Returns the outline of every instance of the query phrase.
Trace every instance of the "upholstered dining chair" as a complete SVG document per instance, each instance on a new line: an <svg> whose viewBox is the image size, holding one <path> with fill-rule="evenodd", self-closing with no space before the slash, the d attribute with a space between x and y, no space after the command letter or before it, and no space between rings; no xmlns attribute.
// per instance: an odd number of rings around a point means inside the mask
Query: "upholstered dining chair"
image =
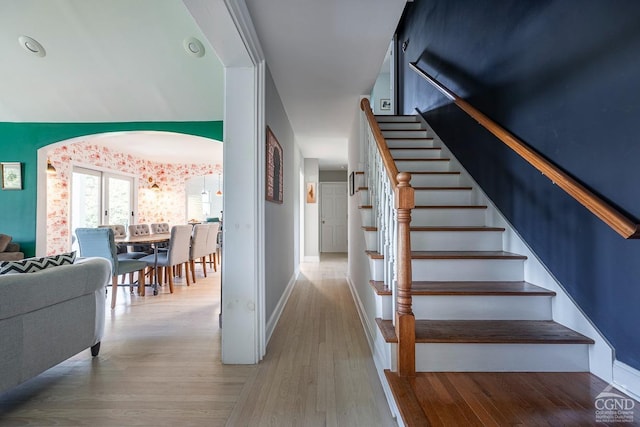
<svg viewBox="0 0 640 427"><path fill-rule="evenodd" d="M151 234L159 234L170 233L171 228L169 223L164 222L162 223L151 223L150 226ZM159 244L158 249L163 251L167 249L167 244Z"/></svg>
<svg viewBox="0 0 640 427"><path fill-rule="evenodd" d="M150 228L149 224L132 224L128 226L128 233L130 237L143 236L147 236L151 234ZM133 249L136 252L146 252L146 254L152 253L150 245L141 245L137 246L134 246Z"/></svg>
<svg viewBox="0 0 640 427"><path fill-rule="evenodd" d="M209 254L207 244L209 230L210 226L207 224L196 224L193 228L189 260L190 258L190 264L193 283L196 283L195 264L199 261L202 265L204 277L207 278L206 263L206 256Z"/></svg>
<svg viewBox="0 0 640 427"><path fill-rule="evenodd" d="M170 233L171 229L169 223L151 223L150 226L151 233L153 234Z"/></svg>
<svg viewBox="0 0 640 427"><path fill-rule="evenodd" d="M133 259L138 259L149 254L147 252L143 252L129 251L127 246L117 246L117 255L120 260ZM99 225L98 228L109 228L113 229L115 239L122 238L126 237L126 229L124 225L120 224L113 224L111 225Z"/></svg>
<svg viewBox="0 0 640 427"><path fill-rule="evenodd" d="M75 232L78 241L81 257L98 257L105 258L110 261L112 268L112 290L111 309L115 307L117 295L118 276L129 273L138 272L138 284L139 292L142 293L141 289L144 289L145 283L145 275L144 271L147 265L144 261L129 259L120 260L117 256L113 229L109 227L102 228L77 228ZM131 292L133 284L129 284Z"/></svg>
<svg viewBox="0 0 640 427"><path fill-rule="evenodd" d="M213 269L217 272L217 257L219 246L218 242L218 238L220 226L220 222L216 222L207 224L208 229L207 242L207 253L209 257L209 262Z"/></svg>
<svg viewBox="0 0 640 427"><path fill-rule="evenodd" d="M157 255L149 255L139 260L146 262L148 266L153 268L157 266L156 271L157 283L161 283L161 276L159 272L161 268L164 268L165 274L168 278L170 292L173 293L173 276L172 267L177 266L185 265L186 281L190 286L189 267L189 257L192 229L192 225L176 225L171 228L170 235L170 239L167 251L163 252L158 252Z"/></svg>

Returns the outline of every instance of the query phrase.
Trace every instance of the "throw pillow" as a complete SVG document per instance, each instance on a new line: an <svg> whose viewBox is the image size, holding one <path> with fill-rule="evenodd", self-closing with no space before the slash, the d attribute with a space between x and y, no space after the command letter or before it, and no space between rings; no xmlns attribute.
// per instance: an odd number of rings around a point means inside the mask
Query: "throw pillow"
<svg viewBox="0 0 640 427"><path fill-rule="evenodd" d="M8 235L4 234L0 234L0 252L4 252L11 241L12 239L12 237Z"/></svg>
<svg viewBox="0 0 640 427"><path fill-rule="evenodd" d="M44 270L42 269L50 268L67 264L73 264L77 254L75 252L66 253L45 257L40 257L28 258L23 260L17 261L0 262L0 275L6 274L29 273Z"/></svg>

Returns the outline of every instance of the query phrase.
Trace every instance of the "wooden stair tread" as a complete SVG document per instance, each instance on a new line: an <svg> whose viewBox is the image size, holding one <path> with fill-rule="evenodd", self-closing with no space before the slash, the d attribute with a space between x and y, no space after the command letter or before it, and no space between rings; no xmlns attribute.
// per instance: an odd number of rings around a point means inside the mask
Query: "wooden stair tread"
<svg viewBox="0 0 640 427"><path fill-rule="evenodd" d="M412 251L411 254L412 259L489 259L527 259L527 257L523 255L502 251Z"/></svg>
<svg viewBox="0 0 640 427"><path fill-rule="evenodd" d="M458 343L501 344L594 344L595 341L569 328L550 320L416 320L416 343ZM386 342L397 342L394 328L391 320L375 319Z"/></svg>
<svg viewBox="0 0 640 427"><path fill-rule="evenodd" d="M356 171L355 174L358 175L363 175L366 173L363 171Z"/></svg>
<svg viewBox="0 0 640 427"><path fill-rule="evenodd" d="M588 372L419 372L413 377L401 377L396 373L385 370L385 376L395 400L404 425L425 427L433 425L444 426L459 426L574 425L621 425L625 423L595 423L594 403L598 398L598 394L608 387L608 383ZM614 393L628 397L622 391L615 389Z"/></svg>
<svg viewBox="0 0 640 427"><path fill-rule="evenodd" d="M397 406L404 425L409 426L420 426L427 427L431 425L423 409L421 404L416 395L410 379L406 377L401 377L396 373L386 369L384 371L386 379L389 385L395 401L397 402Z"/></svg>
<svg viewBox="0 0 640 427"><path fill-rule="evenodd" d="M502 232L506 229L501 227L477 226L416 226L414 227L410 227L411 231L438 232L490 232L497 231Z"/></svg>
<svg viewBox="0 0 640 427"><path fill-rule="evenodd" d="M450 260L477 259L481 260L496 259L505 259L526 260L527 256L503 251L411 251L411 259L414 260L418 259L443 260ZM371 251L367 250L366 252L370 259L384 259L384 255L376 251Z"/></svg>
<svg viewBox="0 0 640 427"><path fill-rule="evenodd" d="M361 209L372 209L372 205L359 205L358 208Z"/></svg>
<svg viewBox="0 0 640 427"><path fill-rule="evenodd" d="M412 146L410 147L389 147L390 150L442 150L442 148L440 147L418 147Z"/></svg>
<svg viewBox="0 0 640 427"><path fill-rule="evenodd" d="M392 291L391 290L384 282L385 281L378 281L370 280L369 282L370 286L372 286L377 295L392 295Z"/></svg>
<svg viewBox="0 0 640 427"><path fill-rule="evenodd" d="M485 209L488 207L485 205L422 205L418 206L416 206L412 209Z"/></svg>
<svg viewBox="0 0 640 427"><path fill-rule="evenodd" d="M524 281L487 281L483 282L459 281L412 281L411 296L441 296L445 295L450 296L555 296L556 292L532 284ZM391 289L382 281L378 281L370 280L369 283L373 288L377 295L383 296L392 295Z"/></svg>
<svg viewBox="0 0 640 427"><path fill-rule="evenodd" d="M420 174L429 175L459 175L462 173L458 171L419 171L417 172L408 172L412 175Z"/></svg>
<svg viewBox="0 0 640 427"><path fill-rule="evenodd" d="M415 190L436 191L468 191L472 190L472 186L455 186L451 187L437 186L434 186L430 187L411 187Z"/></svg>
<svg viewBox="0 0 640 427"><path fill-rule="evenodd" d="M400 161L421 162L446 162L450 161L450 158L394 158L395 161Z"/></svg>
<svg viewBox="0 0 640 427"><path fill-rule="evenodd" d="M502 232L506 229L502 227L476 226L416 226L414 227L410 227L410 231L431 232L490 232L497 231ZM375 226L362 226L362 229L368 231L376 231L379 229Z"/></svg>

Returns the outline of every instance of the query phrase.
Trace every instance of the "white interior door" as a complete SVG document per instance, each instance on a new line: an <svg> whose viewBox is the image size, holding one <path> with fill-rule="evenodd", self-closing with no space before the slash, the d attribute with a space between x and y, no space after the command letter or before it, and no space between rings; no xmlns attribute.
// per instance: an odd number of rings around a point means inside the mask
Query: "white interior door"
<svg viewBox="0 0 640 427"><path fill-rule="evenodd" d="M321 252L347 252L347 182L343 183L320 183L321 233Z"/></svg>

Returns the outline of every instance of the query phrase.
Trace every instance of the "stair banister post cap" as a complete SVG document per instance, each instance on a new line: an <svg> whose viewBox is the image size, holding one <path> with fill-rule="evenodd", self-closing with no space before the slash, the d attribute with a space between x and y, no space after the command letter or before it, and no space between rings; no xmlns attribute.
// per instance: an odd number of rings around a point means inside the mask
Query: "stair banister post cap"
<svg viewBox="0 0 640 427"><path fill-rule="evenodd" d="M395 209L413 209L415 206L414 189L410 186L411 174L407 172L400 172L397 176L398 184L395 189Z"/></svg>
<svg viewBox="0 0 640 427"><path fill-rule="evenodd" d="M360 103L361 110L366 111L366 107L368 107L370 110L370 103L368 99L367 98L363 98Z"/></svg>

